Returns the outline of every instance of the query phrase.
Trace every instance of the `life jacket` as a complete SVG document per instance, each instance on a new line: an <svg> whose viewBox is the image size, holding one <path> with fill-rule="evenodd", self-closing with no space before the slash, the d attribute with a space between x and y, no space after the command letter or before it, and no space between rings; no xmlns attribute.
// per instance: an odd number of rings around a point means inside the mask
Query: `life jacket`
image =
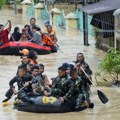
<svg viewBox="0 0 120 120"><path fill-rule="evenodd" d="M42 41L44 45L54 46L52 45L54 45L51 41L55 42L54 41L55 31L53 29L51 33L49 33L46 31L43 35L43 40Z"/></svg>

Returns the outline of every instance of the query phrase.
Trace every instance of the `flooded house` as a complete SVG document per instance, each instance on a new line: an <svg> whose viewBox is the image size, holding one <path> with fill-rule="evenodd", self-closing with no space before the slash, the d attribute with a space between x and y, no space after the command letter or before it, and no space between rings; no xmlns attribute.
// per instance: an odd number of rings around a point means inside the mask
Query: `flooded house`
<svg viewBox="0 0 120 120"><path fill-rule="evenodd" d="M106 51L109 47L115 47L115 26L114 28L115 24L114 16L113 14L116 9L120 8L120 0L101 0L96 3L94 3L78 8L89 15L92 15L91 25L95 26L94 27L95 37L96 43L96 47ZM120 42L118 42L119 44L120 44ZM116 46L120 46L120 45L118 45Z"/></svg>

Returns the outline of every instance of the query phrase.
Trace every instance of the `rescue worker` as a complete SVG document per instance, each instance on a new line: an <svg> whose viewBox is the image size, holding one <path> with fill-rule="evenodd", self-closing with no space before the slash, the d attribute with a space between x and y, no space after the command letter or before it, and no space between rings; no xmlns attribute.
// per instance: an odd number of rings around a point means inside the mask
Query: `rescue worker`
<svg viewBox="0 0 120 120"><path fill-rule="evenodd" d="M88 107L88 101L87 103L86 98L84 94L84 87L82 79L78 76L78 72L76 68L71 70L70 69L71 83L71 88L69 93L73 96L76 102L75 109L76 110L84 106L86 107ZM83 104L84 102L84 105Z"/></svg>
<svg viewBox="0 0 120 120"><path fill-rule="evenodd" d="M78 53L76 59L76 61L73 61L76 63L76 67L77 65L79 69L79 65L80 67L83 63L84 64L86 68L86 72L89 76L89 78L91 78L92 72L92 71L89 66L87 62L85 62L85 59L83 53Z"/></svg>
<svg viewBox="0 0 120 120"><path fill-rule="evenodd" d="M61 102L67 101L69 97L69 96L66 95L68 91L70 86L70 82L69 81L70 77L67 73L66 75L66 69L62 66L58 68L58 75L54 80L53 86L52 87L50 91L50 93L47 93L45 90L44 94L47 95L51 95L59 98Z"/></svg>
<svg viewBox="0 0 120 120"><path fill-rule="evenodd" d="M86 64L82 64L81 66L82 68L82 69L81 69L80 67L78 73L78 74L81 78L83 82L84 88L84 94L88 103L90 104L91 103L90 98L90 85L92 85L91 81L89 79L85 74L83 71L83 69L82 71L83 68L84 70L85 72L86 70ZM91 78L90 77L90 79L91 79Z"/></svg>
<svg viewBox="0 0 120 120"><path fill-rule="evenodd" d="M42 34L43 38L42 43L43 41L44 46L48 46L53 50L51 51L56 52L58 47L56 43L57 41L57 39L55 31L53 30L51 25L48 25L47 27L47 31L46 32Z"/></svg>
<svg viewBox="0 0 120 120"><path fill-rule="evenodd" d="M91 75L92 77L92 71L89 66L88 63L85 62L85 59L83 53L78 53L76 59L77 60L73 62L75 62L78 69L78 75L81 77L84 84L84 89L85 87L84 91L86 98L89 104L91 103L90 100L90 85L92 84L89 79L92 79ZM84 69L88 76L85 75L81 68L82 67Z"/></svg>
<svg viewBox="0 0 120 120"><path fill-rule="evenodd" d="M32 80L32 76L29 74L27 74L27 71L25 66L23 65L24 66L20 66L18 69L17 75L11 80L10 80L9 84L11 89L13 90L13 94L15 95L18 94L18 99L23 100L21 101L26 102L32 104L33 103L29 98L27 94L31 92L32 92L32 86L31 88ZM18 89L18 91L16 91L14 84L15 83L17 83Z"/></svg>

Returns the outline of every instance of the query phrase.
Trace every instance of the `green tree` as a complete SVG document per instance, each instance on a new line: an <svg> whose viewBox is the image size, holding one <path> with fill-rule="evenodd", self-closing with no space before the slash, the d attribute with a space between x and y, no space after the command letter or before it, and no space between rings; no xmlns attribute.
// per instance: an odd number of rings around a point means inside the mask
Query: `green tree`
<svg viewBox="0 0 120 120"><path fill-rule="evenodd" d="M0 10L5 3L5 0L0 0Z"/></svg>

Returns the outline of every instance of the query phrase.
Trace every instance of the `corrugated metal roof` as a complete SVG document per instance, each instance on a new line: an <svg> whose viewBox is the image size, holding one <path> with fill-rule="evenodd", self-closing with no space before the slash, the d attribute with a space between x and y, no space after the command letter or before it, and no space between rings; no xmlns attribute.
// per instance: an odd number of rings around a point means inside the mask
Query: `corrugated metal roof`
<svg viewBox="0 0 120 120"><path fill-rule="evenodd" d="M120 8L120 0L101 0L100 2L91 4L92 5L88 5L84 7L78 8L81 10L89 14L95 14L103 12L112 11L117 9Z"/></svg>

